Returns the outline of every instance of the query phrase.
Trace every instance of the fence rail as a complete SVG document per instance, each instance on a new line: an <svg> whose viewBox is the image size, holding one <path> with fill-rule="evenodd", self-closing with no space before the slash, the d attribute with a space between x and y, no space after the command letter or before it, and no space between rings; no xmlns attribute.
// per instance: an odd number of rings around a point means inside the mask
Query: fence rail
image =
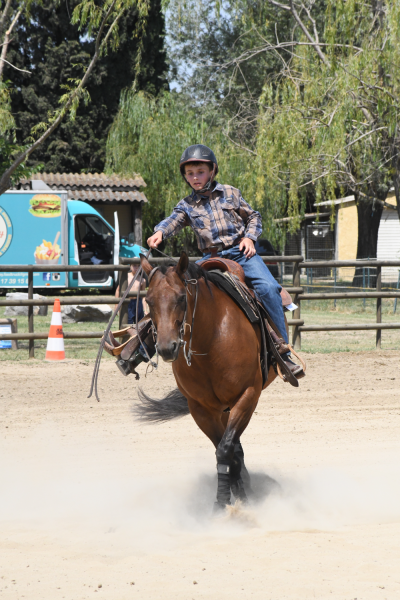
<svg viewBox="0 0 400 600"><path fill-rule="evenodd" d="M400 260L390 260L322 261L304 261L304 257L300 255L291 256L272 256L262 257L265 263L293 263L293 275L292 286L286 287L287 291L292 294L294 303L298 306L293 313L293 318L288 320L288 324L292 329L292 343L296 349L301 349L301 332L320 331L376 330L376 347L381 348L381 330L400 329L400 323L382 323L382 298L400 299L400 290L392 291L382 291L382 267L399 267L399 282L400 280ZM28 306L28 333L0 334L0 340L29 340L29 357L34 358L34 340L47 339L47 333L34 333L33 306L53 305L53 299L33 299L33 272L73 272L120 271L119 283L121 296L127 288L127 277L131 264L140 264L140 258L121 258L119 265L23 265L0 265L0 272L28 272L28 299L20 300L0 299L0 306ZM301 301L308 300L345 299L358 298L363 299L372 298L376 299L376 323L360 324L306 325L301 316ZM337 292L315 293L305 292L301 282L301 272L323 267L327 268L364 267L376 269L376 290L371 292ZM116 304L120 299L114 296L74 296L64 297L60 296L60 305L89 304ZM65 339L87 339L100 338L104 332L64 332ZM137 294L132 294L125 300L120 312L120 327L127 325L128 303ZM170 259L150 256L149 262L155 264L165 264ZM190 262L196 262L200 257L189 257ZM141 291L140 296L145 297L147 292ZM173 259L179 261L179 257Z"/></svg>

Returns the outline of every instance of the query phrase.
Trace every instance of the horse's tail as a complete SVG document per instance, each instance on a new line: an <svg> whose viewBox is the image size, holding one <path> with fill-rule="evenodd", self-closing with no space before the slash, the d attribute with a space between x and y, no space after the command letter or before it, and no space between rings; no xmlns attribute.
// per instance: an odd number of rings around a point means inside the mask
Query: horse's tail
<svg viewBox="0 0 400 600"><path fill-rule="evenodd" d="M139 388L138 395L139 402L133 408L133 413L140 421L161 422L165 422L174 419L184 417L190 413L187 400L177 388L168 393L163 399L154 399L148 396L143 390Z"/></svg>

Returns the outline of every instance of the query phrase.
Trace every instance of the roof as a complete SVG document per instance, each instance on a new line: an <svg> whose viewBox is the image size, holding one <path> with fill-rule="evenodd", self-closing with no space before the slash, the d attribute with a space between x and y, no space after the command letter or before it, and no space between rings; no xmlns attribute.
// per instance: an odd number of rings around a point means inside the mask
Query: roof
<svg viewBox="0 0 400 600"><path fill-rule="evenodd" d="M89 202L107 201L126 202L147 202L147 198L138 188L147 186L140 175L135 175L134 178L122 178L115 174L108 175L103 173L99 174L45 173L38 173L33 175L30 179L21 179L19 187L22 189L37 189L39 185L32 183L38 181L43 181L49 189L65 189L68 194L68 198L78 200Z"/></svg>

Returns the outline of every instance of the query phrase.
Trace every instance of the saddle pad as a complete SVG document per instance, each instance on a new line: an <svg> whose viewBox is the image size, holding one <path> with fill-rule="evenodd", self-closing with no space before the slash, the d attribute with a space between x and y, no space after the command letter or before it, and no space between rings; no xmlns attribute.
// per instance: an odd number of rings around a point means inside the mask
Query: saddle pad
<svg viewBox="0 0 400 600"><path fill-rule="evenodd" d="M228 294L243 311L251 323L259 323L259 318L252 308L247 300L242 296L234 285L226 275L219 271L208 271L208 279L221 290Z"/></svg>

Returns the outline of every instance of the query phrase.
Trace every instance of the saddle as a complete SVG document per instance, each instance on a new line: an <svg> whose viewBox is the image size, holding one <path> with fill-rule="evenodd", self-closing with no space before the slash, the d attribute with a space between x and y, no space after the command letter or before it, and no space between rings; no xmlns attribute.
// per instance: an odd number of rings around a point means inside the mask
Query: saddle
<svg viewBox="0 0 400 600"><path fill-rule="evenodd" d="M217 271L227 272L238 278L241 283L245 285L245 277L243 267L234 261L216 256L217 257L212 257L203 261L199 262L200 266L207 272L216 270ZM293 303L290 293L282 287L280 294L281 296L283 309L285 309ZM254 291L246 286L251 295L255 296Z"/></svg>
<svg viewBox="0 0 400 600"><path fill-rule="evenodd" d="M292 347L284 341L278 329L253 290L246 285L243 268L236 262L216 256L212 257L199 263L204 270L208 272L210 280L218 287L224 291L236 302L252 323L259 323L261 334L261 348L260 359L263 376L263 388L268 379L268 373L270 364L283 380L289 382L297 388L299 384L297 379L290 370L281 355L292 352L297 356ZM283 287L281 293L282 305L284 309L292 304L292 297ZM298 357L304 366L303 361Z"/></svg>

